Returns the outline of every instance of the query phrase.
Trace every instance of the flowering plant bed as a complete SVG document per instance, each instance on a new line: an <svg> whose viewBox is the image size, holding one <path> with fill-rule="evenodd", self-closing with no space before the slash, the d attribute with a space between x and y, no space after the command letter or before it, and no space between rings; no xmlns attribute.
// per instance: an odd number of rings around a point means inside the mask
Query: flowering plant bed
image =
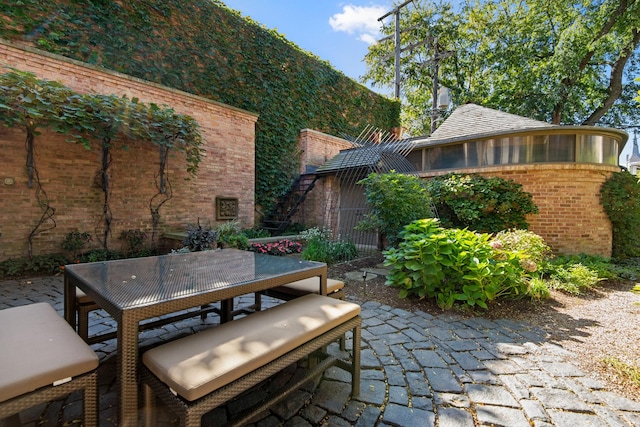
<svg viewBox="0 0 640 427"><path fill-rule="evenodd" d="M281 256L285 256L291 254L300 253L302 249L302 244L298 242L293 241L286 239L275 242L265 243L252 243L249 248L249 250L254 252L272 255Z"/></svg>

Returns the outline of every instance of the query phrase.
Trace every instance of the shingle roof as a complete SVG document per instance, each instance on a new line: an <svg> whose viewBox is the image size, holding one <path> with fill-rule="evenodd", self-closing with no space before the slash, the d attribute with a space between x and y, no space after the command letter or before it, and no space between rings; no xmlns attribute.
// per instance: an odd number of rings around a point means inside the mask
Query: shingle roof
<svg viewBox="0 0 640 427"><path fill-rule="evenodd" d="M474 104L465 104L455 109L449 117L435 130L431 136L423 139L415 139L415 143L426 143L434 141L440 141L462 139L466 137L475 137L490 134L494 134L531 128L550 127L555 127L558 125L552 125L548 123L484 107Z"/></svg>

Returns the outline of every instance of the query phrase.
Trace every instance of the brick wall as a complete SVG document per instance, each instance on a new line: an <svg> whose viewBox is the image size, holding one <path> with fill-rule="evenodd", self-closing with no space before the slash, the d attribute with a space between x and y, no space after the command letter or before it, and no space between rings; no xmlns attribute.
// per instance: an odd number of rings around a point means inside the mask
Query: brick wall
<svg viewBox="0 0 640 427"><path fill-rule="evenodd" d="M618 167L603 165L581 164L535 164L528 165L496 167L480 169L465 169L462 173L472 173L509 179L521 184L524 190L532 194L534 203L540 208L538 214L528 216L529 230L541 236L555 253L569 255L582 253L610 257L612 248L612 230L611 223L600 202L599 192L602 185L612 174L619 171ZM424 172L421 176L426 178L446 173L447 172L429 174Z"/></svg>
<svg viewBox="0 0 640 427"><path fill-rule="evenodd" d="M205 150L197 177L187 182L186 165L182 154L174 151L169 160L169 177L174 195L161 209L161 231L182 231L200 218L201 223L215 225L215 200L216 196L237 198L239 202L238 219L244 227L254 226L255 127L258 115L183 92L26 47L0 41L0 65L34 73L40 78L58 81L78 92L125 95L129 98L136 97L144 102L170 106L178 113L191 115L200 124ZM55 212L56 227L35 237L34 254L61 252L60 244L68 232L75 230L93 232L101 222L103 196L94 179L101 166L99 146L96 142L91 150L65 141L65 137L45 130L36 140L36 163L42 185ZM27 237L41 215L34 189L28 189L25 168L26 157L24 148L25 134L20 130L0 127L0 260L26 255ZM108 247L117 248L123 243L118 240L121 231L129 229L151 230L151 217L148 206L150 198L156 193L154 179L159 164L157 150L152 143L127 141L129 148L126 152L117 142L112 152L111 180L112 188L110 205L113 217L112 234Z"/></svg>
<svg viewBox="0 0 640 427"><path fill-rule="evenodd" d="M308 227L323 226L337 232L337 205L339 193L338 187L335 177L327 176L317 181L313 189L308 195L295 217L294 220ZM352 148L351 144L346 140L309 129L303 129L300 133L298 138L301 155L301 166L300 173L305 173L307 166L319 167L335 156L342 150Z"/></svg>

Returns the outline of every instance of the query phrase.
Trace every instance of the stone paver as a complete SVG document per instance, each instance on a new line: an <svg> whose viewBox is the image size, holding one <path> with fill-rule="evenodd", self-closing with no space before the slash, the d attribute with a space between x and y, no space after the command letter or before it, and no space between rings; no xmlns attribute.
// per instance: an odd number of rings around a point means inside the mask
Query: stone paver
<svg viewBox="0 0 640 427"><path fill-rule="evenodd" d="M398 309L367 300L360 283L347 286L347 294L363 308L361 395L350 398L350 374L338 368L330 368L322 378L307 385L254 420L256 426L441 426L574 426L578 425L628 427L640 425L640 400L631 400L607 390L606 384L589 377L572 363L572 354L559 346L546 342L544 332L512 320L465 319L455 315L435 315ZM0 309L37 302L48 302L63 314L63 284L61 276L0 282ZM117 400L115 382L115 340L92 345L102 361L99 370L100 422L101 427L115 426ZM23 426L80 426L81 405L79 396L73 395L64 399L24 411L20 418ZM141 334L141 348L218 324L218 318L212 314L204 323L197 317ZM224 425L228 419L265 394L265 388L257 387L202 418L204 426ZM105 313L98 311L90 315L91 332L113 330L116 324ZM276 376L266 387L284 383L305 368L303 362ZM158 419L161 426L174 426L174 418L166 408L160 408ZM251 305L253 296L238 298L238 305ZM348 357L333 343L328 349L332 353ZM279 302L263 297L265 307ZM0 421L0 427L8 425L6 421Z"/></svg>

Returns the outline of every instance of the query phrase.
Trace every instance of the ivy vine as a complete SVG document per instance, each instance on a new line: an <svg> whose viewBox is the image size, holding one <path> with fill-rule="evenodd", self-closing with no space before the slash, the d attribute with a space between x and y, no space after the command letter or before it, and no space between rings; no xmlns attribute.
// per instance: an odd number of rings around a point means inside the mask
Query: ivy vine
<svg viewBox="0 0 640 427"><path fill-rule="evenodd" d="M96 235L100 234L103 247L107 250L113 217L110 205L111 188L110 179L110 167L112 163L112 147L124 137L134 140L147 140L157 145L160 155L160 169L156 179L158 193L149 201L155 233L159 222L159 209L171 196L171 186L166 172L169 150L173 148L184 153L187 165L187 172L192 176L196 174L201 159L202 141L197 122L189 116L175 113L171 108L154 104L147 105L136 100L114 95L92 94L78 94L60 83L39 79L32 73L14 70L0 76L0 120L5 126L23 128L26 133L26 162L29 188L36 186L36 197L43 212L39 221L29 234L28 255L31 260L33 253L33 241L36 235L55 226L54 209L50 205L41 184L35 160L35 138L39 133L39 129L47 127L70 136L69 140L80 143L90 150L92 140L99 141L101 158L98 182L103 193L103 203L102 216L96 228ZM153 204L158 195L167 195L163 199ZM47 221L53 224L48 228L42 228Z"/></svg>
<svg viewBox="0 0 640 427"><path fill-rule="evenodd" d="M168 172L169 155L172 149L185 153L188 166L187 170L192 176L196 173L198 165L201 159L201 147L202 142L198 124L192 117L176 113L172 108L162 108L152 103L147 109L147 120L139 120L139 129L134 129L136 136L152 141L158 148L159 167L154 181L157 191L149 201L149 208L152 219L152 242L157 237L160 220L160 208L171 199L173 194Z"/></svg>
<svg viewBox="0 0 640 427"><path fill-rule="evenodd" d="M30 232L28 238L28 258L33 259L33 243L36 236L41 233L56 227L56 223L54 218L55 210L51 205L43 186L36 164L36 151L35 140L41 128L55 126L60 115L61 105L71 95L71 90L58 82L38 79L34 74L17 70L13 70L0 76L0 120L5 126L19 128L25 131L26 170L29 188L35 188L36 199L41 212L40 217Z"/></svg>
<svg viewBox="0 0 640 427"><path fill-rule="evenodd" d="M334 135L348 134L357 135L367 125L388 129L399 125L400 106L398 102L376 94L336 70L328 63L301 49L276 31L267 29L262 25L229 9L220 0L151 0L128 2L78 2L23 0L9 5L0 5L0 17L6 17L4 26L0 28L0 37L31 43L42 49L205 97L260 114L256 129L256 203L266 210L287 190L298 169L297 137L300 129L309 128Z"/></svg>
<svg viewBox="0 0 640 427"><path fill-rule="evenodd" d="M613 174L604 182L600 190L601 203L612 224L612 256L619 259L631 258L640 256L640 242L636 237L640 231L640 178L626 171L622 171Z"/></svg>

